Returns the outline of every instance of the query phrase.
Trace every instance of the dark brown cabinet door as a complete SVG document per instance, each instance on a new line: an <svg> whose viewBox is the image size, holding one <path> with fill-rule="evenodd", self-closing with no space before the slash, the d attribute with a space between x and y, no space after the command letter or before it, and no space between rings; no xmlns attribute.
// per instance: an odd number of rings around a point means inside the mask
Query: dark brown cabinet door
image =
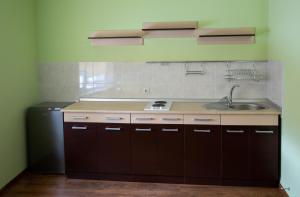
<svg viewBox="0 0 300 197"><path fill-rule="evenodd" d="M94 124L72 123L65 123L64 128L65 155L66 165L66 172L80 172L84 173L95 172L97 171L97 154L96 152L97 148L96 143L97 145L97 136L96 127Z"/></svg>
<svg viewBox="0 0 300 197"><path fill-rule="evenodd" d="M136 124L138 125L133 125L131 129L131 135L132 157L132 173L136 175L158 175L158 170L157 149L157 132L156 127L153 127L153 125L145 125L141 124L141 125Z"/></svg>
<svg viewBox="0 0 300 197"><path fill-rule="evenodd" d="M249 128L242 126L223 126L222 129L222 171L223 179L232 180L248 180L249 158L248 150L249 146Z"/></svg>
<svg viewBox="0 0 300 197"><path fill-rule="evenodd" d="M159 175L164 176L183 176L184 174L184 144L183 125L157 125L158 133L157 132L158 163L159 171Z"/></svg>
<svg viewBox="0 0 300 197"><path fill-rule="evenodd" d="M269 181L278 181L278 154L279 149L278 145L279 141L278 132L278 127L271 127L265 126L263 127L251 127L250 138L250 175L252 180Z"/></svg>
<svg viewBox="0 0 300 197"><path fill-rule="evenodd" d="M215 126L211 125L212 126L206 125L190 125L185 127L185 172L187 177L202 178L212 179L216 179L220 178L221 160L221 129L219 125Z"/></svg>
<svg viewBox="0 0 300 197"><path fill-rule="evenodd" d="M98 167L100 173L125 174L130 173L130 124L97 124L97 137L98 149L97 147L98 156L97 154L99 169Z"/></svg>

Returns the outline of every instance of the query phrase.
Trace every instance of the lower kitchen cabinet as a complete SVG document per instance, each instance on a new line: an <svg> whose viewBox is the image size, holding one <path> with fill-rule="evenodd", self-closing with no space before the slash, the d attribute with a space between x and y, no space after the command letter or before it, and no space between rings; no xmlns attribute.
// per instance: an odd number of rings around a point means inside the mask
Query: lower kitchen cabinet
<svg viewBox="0 0 300 197"><path fill-rule="evenodd" d="M270 126L224 126L222 129L222 155L223 183L226 185L249 185L272 186L278 186L279 173L279 140L278 127Z"/></svg>
<svg viewBox="0 0 300 197"><path fill-rule="evenodd" d="M131 131L131 147L132 154L131 152L132 173L135 175L158 175L158 161L157 138L157 128L153 125L152 125L137 124L132 126Z"/></svg>
<svg viewBox="0 0 300 197"><path fill-rule="evenodd" d="M131 153L130 140L130 124L98 124L97 129L97 148L98 170L100 173L123 174L130 174L130 157Z"/></svg>
<svg viewBox="0 0 300 197"><path fill-rule="evenodd" d="M271 127L266 126L262 127L250 127L250 138L249 145L250 143L249 156L250 161L249 166L249 173L251 180L261 182L269 182L275 184L278 182L279 176L278 166L279 164L279 138L278 127Z"/></svg>
<svg viewBox="0 0 300 197"><path fill-rule="evenodd" d="M103 178L123 180L132 180L166 182L189 183L204 184L243 185L272 186L278 186L279 176L280 130L278 126L235 126L205 125L161 124L136 124L114 123L75 123L69 122L64 124L66 174L71 177Z"/></svg>
<svg viewBox="0 0 300 197"><path fill-rule="evenodd" d="M158 163L159 171L159 175L164 176L171 176L184 177L184 129L183 125L157 125L157 131L158 129L157 137Z"/></svg>
<svg viewBox="0 0 300 197"><path fill-rule="evenodd" d="M66 165L66 174L74 172L79 173L93 173L97 172L98 168L97 155L97 132L95 124L81 123L65 123L64 126L65 157Z"/></svg>
<svg viewBox="0 0 300 197"><path fill-rule="evenodd" d="M185 128L185 174L187 182L196 183L203 183L207 184L212 183L220 183L221 167L221 129L220 125L186 125Z"/></svg>
<svg viewBox="0 0 300 197"><path fill-rule="evenodd" d="M242 126L222 126L222 160L223 158L222 165L222 178L229 181L234 180L248 180L249 158L248 151L249 153L249 129Z"/></svg>
<svg viewBox="0 0 300 197"><path fill-rule="evenodd" d="M136 124L132 126L131 140L132 144L132 171L134 175L147 175L163 177L184 177L184 133L182 125L150 125Z"/></svg>

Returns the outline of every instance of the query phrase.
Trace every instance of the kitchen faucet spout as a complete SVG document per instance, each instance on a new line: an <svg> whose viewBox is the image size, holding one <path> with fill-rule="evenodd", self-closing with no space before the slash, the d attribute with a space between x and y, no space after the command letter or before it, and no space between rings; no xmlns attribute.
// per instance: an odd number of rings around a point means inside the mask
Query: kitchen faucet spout
<svg viewBox="0 0 300 197"><path fill-rule="evenodd" d="M241 86L239 85L236 85L232 86L232 87L230 91L230 93L228 99L228 105L231 106L233 102L233 93L236 87L237 88Z"/></svg>

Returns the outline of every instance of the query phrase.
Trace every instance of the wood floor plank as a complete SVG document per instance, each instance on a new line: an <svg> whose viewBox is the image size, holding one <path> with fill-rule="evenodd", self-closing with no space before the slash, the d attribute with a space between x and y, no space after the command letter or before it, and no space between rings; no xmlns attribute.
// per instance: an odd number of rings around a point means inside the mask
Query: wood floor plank
<svg viewBox="0 0 300 197"><path fill-rule="evenodd" d="M1 194L0 197L285 197L284 193L279 189L275 188L243 187L208 186L196 185L169 184L151 183L125 182L109 181L87 180L69 179L64 176L54 175L36 175L27 173Z"/></svg>

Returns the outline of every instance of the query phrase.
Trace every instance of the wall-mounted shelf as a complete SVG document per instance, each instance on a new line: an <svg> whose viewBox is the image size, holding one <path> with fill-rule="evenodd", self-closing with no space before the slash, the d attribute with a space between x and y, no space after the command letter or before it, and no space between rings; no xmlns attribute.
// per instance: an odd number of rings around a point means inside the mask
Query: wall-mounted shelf
<svg viewBox="0 0 300 197"><path fill-rule="evenodd" d="M256 29L254 28L206 28L204 29L200 29L198 33L198 44L251 44L255 43Z"/></svg>
<svg viewBox="0 0 300 197"><path fill-rule="evenodd" d="M196 37L198 41L198 44L251 44L255 43L256 29L251 27L243 28L210 28L198 29L198 21L183 21L179 22L147 22L143 24L143 30L106 30L98 31L92 34L89 39L93 45L144 45L144 38L165 38L188 37Z"/></svg>
<svg viewBox="0 0 300 197"><path fill-rule="evenodd" d="M143 31L139 30L101 30L103 31L98 31L94 33L88 38L94 46L95 45L142 45L144 44Z"/></svg>
<svg viewBox="0 0 300 197"><path fill-rule="evenodd" d="M198 22L196 21L184 21L180 22L147 22L143 23L143 26L144 36L148 38L163 38L182 37L191 37L195 36L195 32L198 27Z"/></svg>

